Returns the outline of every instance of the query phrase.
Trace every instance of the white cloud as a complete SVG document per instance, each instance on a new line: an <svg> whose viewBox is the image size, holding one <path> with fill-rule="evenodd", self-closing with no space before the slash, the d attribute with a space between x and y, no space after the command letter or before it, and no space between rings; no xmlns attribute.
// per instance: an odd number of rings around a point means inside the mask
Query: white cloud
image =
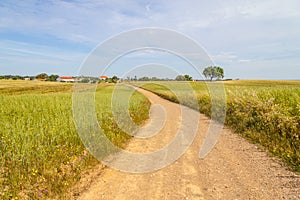
<svg viewBox="0 0 300 200"><path fill-rule="evenodd" d="M2 51L5 47L10 53L10 57L14 54L18 56L23 55L34 58L48 56L46 60L52 58L63 59L71 64L73 58L83 57L80 49L85 47L91 48L113 35L133 28L150 27L160 27L172 29L179 31L192 37L201 44L212 54L215 61L224 65L235 63L254 65L264 67L254 61L265 60L273 64L276 60L289 58L290 60L299 57L300 33L300 13L298 9L300 5L300 0L267 0L263 1L253 0L232 0L224 1L220 0L208 1L193 0L189 1L164 1L152 0L148 1L116 0L59 1L55 0L41 1L0 1L0 42L8 39L1 37L1 32L11 32L24 35L18 41L24 41L30 44L25 45L20 44L5 43L0 52L2 57L9 56ZM41 48L37 45L38 41L26 41L26 36L39 37L49 36L55 44L50 43ZM79 48L70 51L70 47L64 47L68 43ZM293 66L295 65L287 60L287 65ZM56 46L51 48L48 46Z"/></svg>
<svg viewBox="0 0 300 200"><path fill-rule="evenodd" d="M285 1L277 0L267 0L263 1L260 1L252 2L246 6L241 7L240 12L241 13L245 16L251 18L261 19L261 17L268 19L274 20L282 18L290 18L299 17L300 15L298 8L299 8L300 4L298 0L289 0Z"/></svg>
<svg viewBox="0 0 300 200"><path fill-rule="evenodd" d="M251 60L249 59L239 59L238 62L251 62Z"/></svg>

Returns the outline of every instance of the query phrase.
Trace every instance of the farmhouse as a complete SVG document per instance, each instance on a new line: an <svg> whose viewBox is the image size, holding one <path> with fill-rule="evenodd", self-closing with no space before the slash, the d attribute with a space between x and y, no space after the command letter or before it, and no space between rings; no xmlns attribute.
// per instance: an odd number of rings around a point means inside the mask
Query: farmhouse
<svg viewBox="0 0 300 200"><path fill-rule="evenodd" d="M74 82L75 80L73 77L69 76L61 76L57 78L56 81L63 82Z"/></svg>
<svg viewBox="0 0 300 200"><path fill-rule="evenodd" d="M100 80L105 80L109 78L106 76L100 76Z"/></svg>

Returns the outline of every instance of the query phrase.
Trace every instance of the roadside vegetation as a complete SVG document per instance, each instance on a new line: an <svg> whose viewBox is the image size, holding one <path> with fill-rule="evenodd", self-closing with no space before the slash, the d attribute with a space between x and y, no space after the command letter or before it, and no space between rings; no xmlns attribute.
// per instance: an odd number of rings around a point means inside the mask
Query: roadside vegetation
<svg viewBox="0 0 300 200"><path fill-rule="evenodd" d="M33 81L0 81L0 139L0 199L47 199L61 196L73 184L80 179L81 172L85 169L97 163L97 162L85 149L76 131L73 119L72 110L72 84L68 83L57 83ZM119 129L112 116L110 108L110 99L115 85L104 83L99 85L96 94L96 110L98 119L104 132L111 140L115 144L122 147L130 137ZM130 103L130 115L136 123L141 123L148 118L150 103L142 94L136 92L131 96Z"/></svg>
<svg viewBox="0 0 300 200"><path fill-rule="evenodd" d="M253 142L261 145L274 155L280 157L293 170L300 172L300 85L300 81L223 81L226 94L226 124L238 133ZM188 93L184 92L182 82L171 82L147 83L136 83L140 86L155 93L164 98L178 103L178 97L175 96L174 91L179 91L179 94L189 97ZM210 116L211 114L211 102L206 84L216 84L213 82L189 82L196 93L200 112ZM190 102L188 98L180 103L195 109L197 107ZM172 88L173 92L168 89Z"/></svg>

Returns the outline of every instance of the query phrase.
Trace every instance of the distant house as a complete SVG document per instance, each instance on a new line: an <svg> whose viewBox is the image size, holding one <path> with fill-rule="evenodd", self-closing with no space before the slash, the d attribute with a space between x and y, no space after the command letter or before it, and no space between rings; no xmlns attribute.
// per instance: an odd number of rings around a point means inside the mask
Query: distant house
<svg viewBox="0 0 300 200"><path fill-rule="evenodd" d="M61 76L57 78L56 81L63 82L74 82L75 80L73 77L69 76Z"/></svg>
<svg viewBox="0 0 300 200"><path fill-rule="evenodd" d="M109 78L106 76L100 76L100 80L105 80Z"/></svg>
<svg viewBox="0 0 300 200"><path fill-rule="evenodd" d="M30 79L31 78L25 77L24 80L29 81Z"/></svg>

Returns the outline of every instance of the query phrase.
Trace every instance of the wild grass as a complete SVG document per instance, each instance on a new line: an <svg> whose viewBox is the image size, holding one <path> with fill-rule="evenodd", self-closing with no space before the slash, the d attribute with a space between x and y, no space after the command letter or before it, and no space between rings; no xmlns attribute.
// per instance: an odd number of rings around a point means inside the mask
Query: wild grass
<svg viewBox="0 0 300 200"><path fill-rule="evenodd" d="M2 88L0 95L0 136L1 140L0 145L0 199L43 199L62 196L66 190L80 178L81 172L89 166L98 163L85 149L76 131L72 113L72 93L69 91L73 84L48 83L38 83L30 82L28 87L24 86L28 82L0 82L0 88ZM110 100L114 85L100 84L96 94L96 107L97 117L105 134L110 138L112 142L119 146L123 146L130 137L119 128L111 114L110 105ZM148 116L150 104L146 98L139 93L134 93L130 99L130 114L137 123L142 123ZM47 92L46 94L39 94L44 92L43 86ZM22 85L22 92L17 88Z"/></svg>
<svg viewBox="0 0 300 200"><path fill-rule="evenodd" d="M293 170L300 172L300 85L300 81L250 81L228 81L224 82L224 86L226 94L226 125L230 126L235 131L253 142L261 145L273 154L281 158ZM184 83L176 82L161 82L157 83L148 83L142 87L155 93L171 101L178 102L178 98L174 94L176 90L180 91L183 87L180 86ZM198 100L199 111L211 117L211 101L207 85L203 82L191 82L189 83L194 90ZM194 105L189 104L189 101L180 102L196 110ZM181 95L188 95L182 92ZM172 84L173 91L170 90ZM209 85L214 83L207 83ZM223 109L221 107L217 109Z"/></svg>

